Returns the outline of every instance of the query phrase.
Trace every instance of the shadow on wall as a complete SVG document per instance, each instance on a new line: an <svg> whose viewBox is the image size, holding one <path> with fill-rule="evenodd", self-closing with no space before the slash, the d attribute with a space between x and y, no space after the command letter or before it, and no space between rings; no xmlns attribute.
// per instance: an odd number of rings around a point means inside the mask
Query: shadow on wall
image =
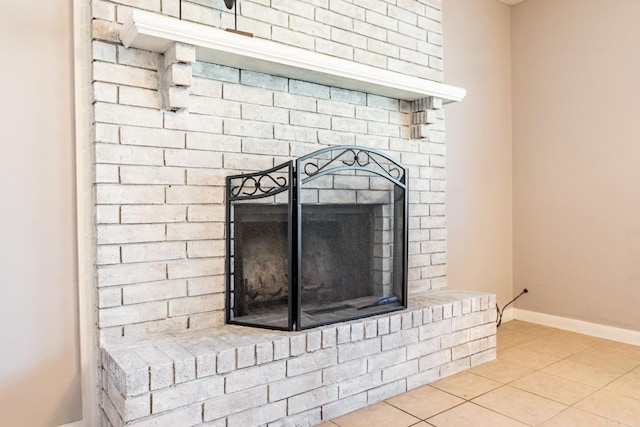
<svg viewBox="0 0 640 427"><path fill-rule="evenodd" d="M80 377L76 375L69 375L68 371L59 367L68 365L68 359L75 357L73 348L69 352L61 354L56 359L48 359L44 354L42 363L33 369L26 375L5 380L0 385L0 425L16 427L51 427L76 421L82 418L81 390ZM55 384L56 393L51 393L47 388L47 384Z"/></svg>

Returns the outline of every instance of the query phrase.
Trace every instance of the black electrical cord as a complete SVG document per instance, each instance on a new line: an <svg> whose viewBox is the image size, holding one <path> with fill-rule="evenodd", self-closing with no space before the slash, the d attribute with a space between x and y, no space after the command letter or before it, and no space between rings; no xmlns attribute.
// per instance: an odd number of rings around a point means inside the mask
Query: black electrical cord
<svg viewBox="0 0 640 427"><path fill-rule="evenodd" d="M504 311L507 307L508 306L514 302L521 296L529 291L525 288L523 291L510 301L506 304L504 306L501 310L497 304L496 302L496 306L497 312L496 323L496 327L499 327L501 324Z"/></svg>

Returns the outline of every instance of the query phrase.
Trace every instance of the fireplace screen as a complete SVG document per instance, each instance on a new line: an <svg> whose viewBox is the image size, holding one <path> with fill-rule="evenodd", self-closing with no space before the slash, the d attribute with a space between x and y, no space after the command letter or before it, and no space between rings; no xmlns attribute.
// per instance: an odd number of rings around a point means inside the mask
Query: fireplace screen
<svg viewBox="0 0 640 427"><path fill-rule="evenodd" d="M339 146L323 149L300 158L261 172L227 177L227 248L226 321L230 323L284 330L297 330L384 313L406 307L407 289L407 169L382 152L357 147Z"/></svg>

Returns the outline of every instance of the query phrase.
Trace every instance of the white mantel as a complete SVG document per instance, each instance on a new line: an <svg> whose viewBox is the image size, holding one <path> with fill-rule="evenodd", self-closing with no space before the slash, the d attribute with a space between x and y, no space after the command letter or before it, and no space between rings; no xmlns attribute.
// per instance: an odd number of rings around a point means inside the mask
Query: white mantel
<svg viewBox="0 0 640 427"><path fill-rule="evenodd" d="M327 85L410 101L430 97L441 98L445 103L463 100L466 94L465 89L370 66L360 63L286 45L268 40L251 37L203 25L149 12L134 10L120 32L120 37L125 47L132 47L160 53L164 53L175 41L195 46L197 59L201 61Z"/></svg>

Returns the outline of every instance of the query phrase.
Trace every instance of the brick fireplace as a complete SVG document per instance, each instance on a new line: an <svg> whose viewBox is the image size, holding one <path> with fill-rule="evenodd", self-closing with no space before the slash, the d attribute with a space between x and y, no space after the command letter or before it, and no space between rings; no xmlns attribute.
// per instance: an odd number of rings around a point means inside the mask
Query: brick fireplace
<svg viewBox="0 0 640 427"><path fill-rule="evenodd" d="M465 91L443 85L440 0L361 0L239 1L237 30L253 33L253 38L218 30L235 26L232 12L227 11L222 0L93 0L92 7L96 249L99 339L101 348L101 411L103 425L239 426L260 425L313 425L495 357L494 296L447 289L446 275L445 151L443 102L460 100ZM408 309L300 332L274 332L224 325L226 176L265 170L322 148L341 145L373 148L396 158L408 168L409 204L407 257Z"/></svg>

